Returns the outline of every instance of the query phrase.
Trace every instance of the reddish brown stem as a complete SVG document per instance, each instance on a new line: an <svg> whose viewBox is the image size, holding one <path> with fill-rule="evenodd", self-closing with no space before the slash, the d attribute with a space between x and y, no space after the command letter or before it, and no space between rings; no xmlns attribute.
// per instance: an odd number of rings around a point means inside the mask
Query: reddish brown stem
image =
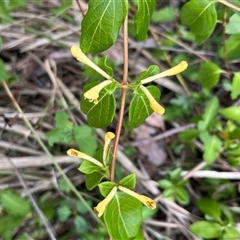
<svg viewBox="0 0 240 240"><path fill-rule="evenodd" d="M112 155L110 169L110 175L109 179L110 181L114 181L115 166L116 161L116 157L119 140L121 131L124 113L126 95L128 80L128 16L126 16L124 21L123 28L123 39L124 59L124 68L122 84L122 90L120 106L118 117L118 121L115 134L115 138L112 150Z"/></svg>

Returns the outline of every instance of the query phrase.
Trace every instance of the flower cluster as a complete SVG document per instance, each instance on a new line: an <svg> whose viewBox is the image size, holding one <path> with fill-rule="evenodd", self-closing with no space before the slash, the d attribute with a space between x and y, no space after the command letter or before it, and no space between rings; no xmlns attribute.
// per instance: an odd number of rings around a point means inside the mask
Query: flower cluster
<svg viewBox="0 0 240 240"><path fill-rule="evenodd" d="M76 46L72 46L71 48L71 52L74 57L79 61L87 65L96 71L104 77L107 79L84 93L84 97L95 104L99 103L98 102L99 94L101 90L115 81L115 80L99 67L95 64L84 54L80 48ZM165 110L154 98L152 95L145 86L142 86L145 84L154 81L154 80L168 76L172 76L178 74L182 72L186 69L188 65L186 61L182 61L177 65L167 70L155 75L142 80L141 81L140 89L147 97L150 103L150 107L152 108L154 112L161 115L164 114Z"/></svg>
<svg viewBox="0 0 240 240"><path fill-rule="evenodd" d="M117 190L119 190L126 193L131 196L137 199L147 206L150 209L155 209L156 207L156 203L150 198L146 196L142 195L139 194L129 189L122 186L114 186L110 192L105 199L100 202L94 209L95 212L98 217L102 216L108 204L113 198L117 192ZM111 132L107 132L105 135L105 141L103 151L103 156L102 163L96 159L86 154L75 149L70 149L66 152L69 156L81 158L90 162L100 167L101 168L103 168L107 166L107 162L106 162L108 154L110 144L111 140L115 137L115 134Z"/></svg>
<svg viewBox="0 0 240 240"><path fill-rule="evenodd" d="M105 80L84 93L84 98L87 99L97 105L100 91L112 83L117 82L112 77L94 63L84 54L80 48L76 46L72 46L71 51L72 55L79 61L87 65L96 71L103 76L107 80ZM164 114L165 110L154 98L147 88L144 85L157 79L178 74L184 71L188 66L187 62L183 61L177 65L167 70L155 75L141 80L140 89L146 96L148 98L150 105L154 112L161 115ZM115 185L111 190L105 199L100 202L94 209L94 210L98 217L102 216L107 206L117 193L118 189L119 190L137 199L147 206L150 209L156 209L156 202L150 198L146 196L137 193L125 187L119 185ZM66 153L70 156L81 158L87 160L96 165L102 168L107 166L106 158L107 159L109 149L109 145L111 141L115 136L112 132L107 132L105 136L105 141L103 153L103 158L101 163L96 159L84 153L78 151L74 149L69 149Z"/></svg>
<svg viewBox="0 0 240 240"><path fill-rule="evenodd" d="M102 163L96 159L86 154L75 149L69 149L67 152L68 155L74 157L80 158L88 161L102 168L104 168L107 164L106 162L108 150L109 150L109 146L111 141L115 136L115 134L111 132L107 132L105 135L105 142L103 152L103 156Z"/></svg>
<svg viewBox="0 0 240 240"><path fill-rule="evenodd" d="M156 202L152 199L144 195L139 194L129 189L122 186L114 186L110 192L105 199L100 202L94 209L94 211L98 217L101 217L103 214L107 206L113 198L117 192L117 190L122 190L120 191L124 192L140 201L150 209L155 209L156 207Z"/></svg>

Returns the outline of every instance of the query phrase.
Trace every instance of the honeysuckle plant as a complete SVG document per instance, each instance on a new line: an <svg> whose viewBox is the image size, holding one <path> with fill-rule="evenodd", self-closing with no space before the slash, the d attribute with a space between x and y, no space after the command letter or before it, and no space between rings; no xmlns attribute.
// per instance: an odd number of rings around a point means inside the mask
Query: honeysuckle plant
<svg viewBox="0 0 240 240"><path fill-rule="evenodd" d="M90 0L88 11L82 20L80 46L72 46L70 50L73 57L83 64L91 68L103 77L103 81L98 81L92 82L91 79L85 84L80 104L82 112L87 115L87 120L89 125L96 128L107 128L112 122L116 113L116 100L114 94L117 91L121 90L121 97L119 107L117 125L115 133L107 132L105 136L105 143L103 149L98 151L95 155L91 156L74 149L68 149L67 154L71 156L81 158L83 161L78 169L86 175L86 186L90 191L98 185L101 195L105 198L94 207L94 211L98 217L103 217L106 226L111 239L121 240L134 239L143 239L143 234L141 233L142 215L142 204L146 205L149 209L155 209L157 205L153 199L147 196L138 193L133 190L136 184L136 175L132 174L128 175L119 181L115 182L115 166L118 143L122 126L125 108L126 92L131 90L134 96L130 102L127 127L131 128L135 128L141 125L148 116L155 112L160 115L164 114L165 108L159 104L160 96L160 91L158 87L150 84L157 79L178 74L184 71L188 65L186 61L182 61L177 65L165 71L160 72L159 67L155 65L150 66L147 70L143 72L133 81L128 76L128 27L127 15L129 7L127 1L104 1L98 4L98 1ZM107 65L105 56L96 64L85 54L101 52L112 46L117 39L120 28L123 23L124 67L123 81L119 81L113 77L113 69ZM148 26L151 16L156 4L155 0L137 1L138 9L135 19L136 37L139 40L144 40L147 36ZM113 139L113 146L109 146Z"/></svg>
<svg viewBox="0 0 240 240"><path fill-rule="evenodd" d="M156 66L152 67L142 75L136 83L127 84L124 89L133 89L136 98L143 99L141 105L145 106L148 111L147 115L153 111L160 115L164 114L165 110L158 102L159 96L152 90L157 90L153 85L152 88L145 87L144 85L162 77L171 76L181 73L187 68L187 62L183 61L177 65L165 71L151 76L150 72L157 72L158 70ZM83 104L82 102L83 109L86 103L89 112L92 108L97 108L106 95L112 94L118 88L123 88L123 85L122 85L106 72L90 60L83 52L80 47L74 45L71 49L72 55L79 61L87 65L102 75L105 79L104 81L97 84L83 92ZM68 149L68 155L81 158L85 160L78 169L87 175L86 180L86 184L89 189L92 189L99 184L103 177L109 178L107 157L109 153L109 146L110 142L115 136L113 133L109 132L105 134L105 140L102 161L96 159L74 149ZM137 200L143 203L150 209L156 209L156 203L149 197L137 193L129 189L135 186L136 176L129 175L131 180L133 182L130 188L120 184L118 185L109 181L110 187L106 186L109 191L107 195L101 194L106 197L93 209L98 217L104 216L106 224L111 224L108 215L108 209L112 208L111 204L115 201L119 202L125 203L125 201L119 199L121 195L119 195L118 190L125 193L125 199L130 199L130 201ZM131 127L139 126L146 117L145 114L140 121L130 120ZM114 216L123 219L125 223L129 221L127 217L118 216L117 211ZM110 85L114 85L114 90L110 94L106 88ZM137 204L134 208L141 212L141 205ZM111 236L119 236L112 231L111 233L111 226L109 230ZM98 123L92 122L92 126L98 127ZM106 107L101 104L101 108ZM126 240L130 237L126 235ZM132 105L135 105L133 99ZM111 124L110 120L107 124ZM137 234L136 230L133 234ZM89 118L88 111L87 114ZM105 186L106 182L104 182Z"/></svg>
<svg viewBox="0 0 240 240"><path fill-rule="evenodd" d="M96 71L104 77L107 79L91 88L85 92L83 93L84 98L96 105L100 102L99 101L100 92L109 85L114 84L115 84L116 88L122 88L122 85L114 79L109 75L102 69L90 60L83 52L80 48L76 46L72 46L71 48L71 52L74 57L79 61L87 65ZM186 69L188 65L186 61L181 61L178 65L158 74L153 75L140 80L134 85L135 84L131 84L130 83L129 88L134 89L140 89L142 93L144 93L149 102L148 104L153 111L160 115L164 114L165 110L157 101L156 99L148 88L143 85L154 81L155 80L168 76L172 76L178 74L182 72Z"/></svg>
<svg viewBox="0 0 240 240"><path fill-rule="evenodd" d="M109 164L107 160L109 152L111 139L112 140L115 136L115 134L111 132L107 132L105 135L105 140L102 157L101 161L97 159L75 149L69 149L67 152L68 155L74 157L80 158L84 160L83 164L80 166L79 170L86 174L96 172L101 172L106 174L105 176L108 177L107 168ZM118 189L137 199L144 204L150 209L155 209L156 207L156 203L150 198L146 196L142 195L139 194L123 186L119 185L120 186L114 186L106 198L98 204L98 206L94 208L95 211L99 217L102 216L103 213L108 203L111 201L115 194L117 190ZM135 174L130 178L136 178ZM129 180L134 181L136 180L128 178L130 179ZM103 175L104 178L104 174Z"/></svg>

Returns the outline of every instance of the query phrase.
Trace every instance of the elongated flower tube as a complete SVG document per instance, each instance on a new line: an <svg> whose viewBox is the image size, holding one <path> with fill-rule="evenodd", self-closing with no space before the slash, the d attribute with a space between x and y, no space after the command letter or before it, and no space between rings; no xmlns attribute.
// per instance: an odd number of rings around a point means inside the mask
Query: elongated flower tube
<svg viewBox="0 0 240 240"><path fill-rule="evenodd" d="M118 189L137 199L140 201L150 209L155 209L156 207L156 202L152 199L144 195L139 194L129 189L122 186L118 186Z"/></svg>
<svg viewBox="0 0 240 240"><path fill-rule="evenodd" d="M109 147L111 141L115 136L115 134L111 132L107 132L105 135L105 142L103 152L103 162L106 167L106 160Z"/></svg>
<svg viewBox="0 0 240 240"><path fill-rule="evenodd" d="M111 79L111 76L109 75L94 63L86 56L78 46L72 46L70 50L71 50L71 54L79 61L87 65L96 71L107 79Z"/></svg>
<svg viewBox="0 0 240 240"><path fill-rule="evenodd" d="M100 91L105 87L111 84L112 82L112 80L106 80L97 85L92 88L84 93L84 98L85 98L92 102L93 100L94 104L98 104L98 100Z"/></svg>
<svg viewBox="0 0 240 240"><path fill-rule="evenodd" d="M86 154L74 149L69 149L67 152L67 153L69 156L81 158L85 160L89 161L94 164L102 168L104 167L103 164L96 159Z"/></svg>
<svg viewBox="0 0 240 240"><path fill-rule="evenodd" d="M144 84L154 81L154 80L168 76L172 76L180 73L184 71L188 67L188 63L185 61L181 61L179 64L167 70L155 75L142 80L141 81L142 84Z"/></svg>
<svg viewBox="0 0 240 240"><path fill-rule="evenodd" d="M100 217L102 216L106 208L106 207L113 198L117 191L117 187L115 185L110 192L104 200L103 200L99 203L98 204L95 208L94 206L94 211L97 216Z"/></svg>
<svg viewBox="0 0 240 240"><path fill-rule="evenodd" d="M165 111L165 110L154 98L147 88L142 85L141 84L140 88L145 94L147 97L150 103L150 107L154 110L153 111L160 115L163 115Z"/></svg>

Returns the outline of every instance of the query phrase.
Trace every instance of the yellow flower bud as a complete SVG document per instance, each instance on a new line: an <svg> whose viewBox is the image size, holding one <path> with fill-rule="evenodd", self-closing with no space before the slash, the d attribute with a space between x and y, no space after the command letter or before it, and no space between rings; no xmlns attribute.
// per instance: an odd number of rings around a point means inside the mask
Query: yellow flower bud
<svg viewBox="0 0 240 240"><path fill-rule="evenodd" d="M156 75L149 77L140 81L142 82L140 83L144 84L154 81L154 80L168 76L170 76L178 74L184 71L188 67L188 63L185 61L181 61L179 64L171 68Z"/></svg>
<svg viewBox="0 0 240 240"><path fill-rule="evenodd" d="M156 202L152 199L144 195L139 194L129 189L122 186L118 186L118 189L137 199L140 201L150 209L155 209L156 207Z"/></svg>
<svg viewBox="0 0 240 240"><path fill-rule="evenodd" d="M163 115L165 111L165 110L154 98L147 88L142 85L141 84L140 88L145 94L147 97L150 103L150 107L154 110L153 111L160 115Z"/></svg>
<svg viewBox="0 0 240 240"><path fill-rule="evenodd" d="M84 93L84 98L88 99L89 101L93 101L95 105L96 104L98 103L99 94L102 89L107 86L111 84L113 82L110 80L106 80L97 85L93 87L89 90Z"/></svg>
<svg viewBox="0 0 240 240"><path fill-rule="evenodd" d="M111 76L110 76L104 71L89 59L82 51L78 46L72 46L70 50L71 50L71 54L79 61L87 65L96 71L100 74L107 79L111 79Z"/></svg>
<svg viewBox="0 0 240 240"><path fill-rule="evenodd" d="M103 168L103 164L96 159L86 154L74 149L69 149L67 152L67 153L69 156L81 158L85 160L89 161L94 164L102 168Z"/></svg>
<svg viewBox="0 0 240 240"><path fill-rule="evenodd" d="M117 192L117 188L115 185L110 192L104 200L103 200L99 203L98 204L95 208L94 206L94 211L97 216L100 217L102 216L106 208L106 207L108 204L112 199L116 193Z"/></svg>
<svg viewBox="0 0 240 240"><path fill-rule="evenodd" d="M103 162L105 166L106 164L106 160L109 147L109 145L111 141L115 136L115 134L111 132L107 132L105 135L105 141L103 153Z"/></svg>

